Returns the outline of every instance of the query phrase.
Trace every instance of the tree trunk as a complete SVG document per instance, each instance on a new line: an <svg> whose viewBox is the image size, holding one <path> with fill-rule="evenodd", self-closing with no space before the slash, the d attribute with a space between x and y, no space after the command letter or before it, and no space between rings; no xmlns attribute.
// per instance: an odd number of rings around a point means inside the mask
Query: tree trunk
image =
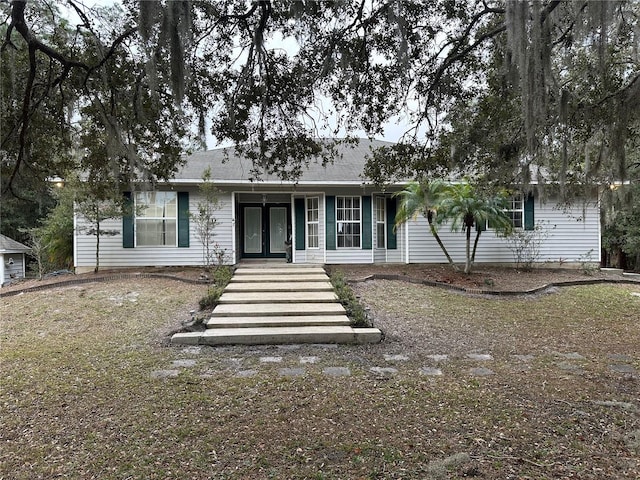
<svg viewBox="0 0 640 480"><path fill-rule="evenodd" d="M467 274L471 273L471 258L470 245L471 227L467 226L466 229L466 256L465 271L464 269L465 274Z"/></svg>
<svg viewBox="0 0 640 480"><path fill-rule="evenodd" d="M435 239L443 252L449 263L456 272L460 269L454 263L453 261L441 240L430 218L428 218L430 230Z"/></svg>
<svg viewBox="0 0 640 480"><path fill-rule="evenodd" d="M96 228L97 226L96 233L96 264L94 269L94 273L97 273L99 270L99 254L100 244L99 246L100 240L100 222L98 219L96 222Z"/></svg>
<svg viewBox="0 0 640 480"><path fill-rule="evenodd" d="M482 230L478 230L475 238L472 252L471 261L472 267L475 263L475 259L477 248L477 247Z"/></svg>

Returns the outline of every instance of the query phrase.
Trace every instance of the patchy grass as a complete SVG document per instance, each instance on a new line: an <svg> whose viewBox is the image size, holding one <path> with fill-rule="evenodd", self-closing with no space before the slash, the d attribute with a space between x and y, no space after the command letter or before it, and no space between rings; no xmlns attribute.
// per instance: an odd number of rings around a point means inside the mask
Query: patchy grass
<svg viewBox="0 0 640 480"><path fill-rule="evenodd" d="M146 279L50 290L4 298L1 305L0 394L0 478L23 479L51 478L238 479L357 479L538 478L633 479L640 477L638 450L640 398L638 377L609 372L607 353L628 354L635 369L640 369L639 300L636 286L596 286L569 288L553 294L507 300L471 297L416 285L377 281L359 285L356 290L388 337L381 345L361 346L278 348L229 347L189 353L189 349L161 346L166 334L187 319L207 288L160 280ZM488 366L497 374L482 378L470 376L465 352L490 352L495 358ZM431 353L451 354L441 377L426 377L417 373ZM373 374L368 367L384 365L383 354L402 352L409 357L393 376ZM585 372L578 374L557 368L555 354L576 351L585 358L576 362ZM302 377L284 378L279 368L300 366L300 356L317 355L318 363L306 366ZM353 375L333 378L322 373L325 366L347 366ZM511 357L512 353L535 355L527 370L520 370ZM281 364L262 364L260 355L282 355ZM258 370L256 377L236 378L238 368ZM196 359L193 368L178 368L174 360ZM156 379L159 370L173 370L177 375Z"/></svg>

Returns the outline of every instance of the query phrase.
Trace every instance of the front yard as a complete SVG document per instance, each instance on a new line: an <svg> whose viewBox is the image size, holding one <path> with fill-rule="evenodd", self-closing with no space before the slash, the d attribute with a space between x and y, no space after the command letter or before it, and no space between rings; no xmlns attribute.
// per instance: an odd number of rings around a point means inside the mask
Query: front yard
<svg viewBox="0 0 640 480"><path fill-rule="evenodd" d="M15 479L55 478L216 479L373 478L636 479L640 472L640 285L599 285L564 288L546 294L505 299L468 296L426 286L379 280L360 283L354 288L386 336L383 344L367 346L195 347L167 347L167 335L190 317L207 288L161 279L140 279L70 286L2 298L1 310L0 389L0 478Z"/></svg>

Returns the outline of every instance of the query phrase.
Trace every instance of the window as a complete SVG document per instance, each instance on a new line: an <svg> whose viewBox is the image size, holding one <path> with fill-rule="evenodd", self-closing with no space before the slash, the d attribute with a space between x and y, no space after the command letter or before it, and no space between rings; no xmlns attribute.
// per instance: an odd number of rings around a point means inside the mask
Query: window
<svg viewBox="0 0 640 480"><path fill-rule="evenodd" d="M361 201L360 197L336 197L336 211L337 233L337 247L342 248L360 248L361 244L361 226L360 222L361 218Z"/></svg>
<svg viewBox="0 0 640 480"><path fill-rule="evenodd" d="M506 212L511 219L512 224L514 228L523 228L524 210L524 203L521 195L515 195L509 199L510 204L510 208Z"/></svg>
<svg viewBox="0 0 640 480"><path fill-rule="evenodd" d="M385 248L386 244L386 230L385 226L386 212L386 201L385 197L376 197L376 248Z"/></svg>
<svg viewBox="0 0 640 480"><path fill-rule="evenodd" d="M136 192L135 197L135 232L136 246L176 246L177 242L177 196L176 192Z"/></svg>
<svg viewBox="0 0 640 480"><path fill-rule="evenodd" d="M308 248L319 248L319 197L311 197L306 199L306 218L307 240L307 244Z"/></svg>

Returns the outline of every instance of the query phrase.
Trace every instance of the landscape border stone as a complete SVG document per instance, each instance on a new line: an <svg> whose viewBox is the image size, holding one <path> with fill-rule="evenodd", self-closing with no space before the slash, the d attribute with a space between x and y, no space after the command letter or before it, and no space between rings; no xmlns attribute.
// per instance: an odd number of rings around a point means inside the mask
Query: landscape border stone
<svg viewBox="0 0 640 480"><path fill-rule="evenodd" d="M467 294L501 296L512 296L533 295L538 294L553 288L585 285L606 284L629 284L638 285L640 282L635 280L621 279L592 279L551 282L539 287L527 290L511 290L504 291L475 288L468 288L436 281L419 279L405 275L395 274L372 274L359 279L353 279L346 281L349 283L362 283L374 280L382 280L401 281L449 290Z"/></svg>
<svg viewBox="0 0 640 480"><path fill-rule="evenodd" d="M156 278L173 280L191 284L204 285L212 284L213 280L195 279L191 279L168 274L156 273L118 273L113 274L90 277L77 278L39 285L8 291L0 291L0 298L12 296L22 293L27 293L45 290L51 288L56 288L91 283L98 283L122 280L135 279Z"/></svg>

